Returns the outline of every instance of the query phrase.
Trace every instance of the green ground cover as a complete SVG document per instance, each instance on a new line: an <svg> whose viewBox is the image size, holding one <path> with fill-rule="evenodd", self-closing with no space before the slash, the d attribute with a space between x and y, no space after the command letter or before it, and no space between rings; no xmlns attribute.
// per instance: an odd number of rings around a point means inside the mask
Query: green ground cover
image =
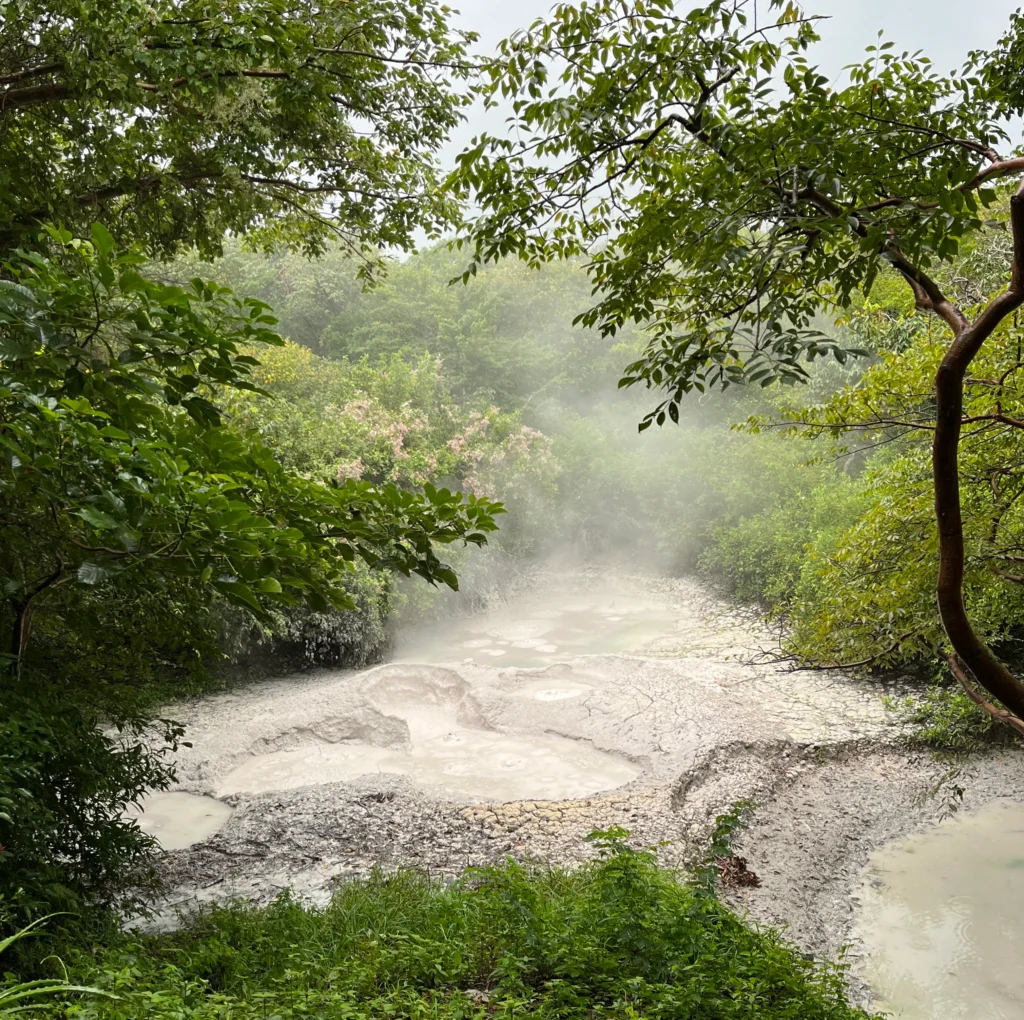
<svg viewBox="0 0 1024 1020"><path fill-rule="evenodd" d="M355 1020L389 1017L429 1020L648 1018L670 1020L866 1020L868 1014L846 1003L842 967L808 962L776 932L754 928L719 902L706 871L687 881L658 866L654 852L631 849L623 831L595 834L601 858L578 869L529 868L510 862L494 868L467 871L459 881L446 884L409 872L346 883L324 909L307 908L284 896L264 909L238 905L209 910L176 934L151 937L116 935L69 958L71 979L97 985L121 998L80 997L72 1005L56 1004L50 1016L114 1020L287 1020L303 1017Z"/></svg>

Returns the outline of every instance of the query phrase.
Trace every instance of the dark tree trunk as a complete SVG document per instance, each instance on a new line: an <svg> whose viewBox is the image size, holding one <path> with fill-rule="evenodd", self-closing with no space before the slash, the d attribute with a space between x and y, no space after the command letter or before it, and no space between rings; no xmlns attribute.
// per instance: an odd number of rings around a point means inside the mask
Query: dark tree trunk
<svg viewBox="0 0 1024 1020"><path fill-rule="evenodd" d="M1014 265L1009 289L991 302L973 323L945 315L956 335L940 365L935 380L937 415L933 444L933 477L940 552L937 585L938 608L945 631L956 654L980 685L1020 719L1024 720L1024 683L1007 668L978 636L969 619L963 599L965 552L959 481L958 454L963 415L963 387L967 369L984 343L1002 321L1024 302L1024 188L1024 183L1011 200L1011 223L1014 240Z"/></svg>

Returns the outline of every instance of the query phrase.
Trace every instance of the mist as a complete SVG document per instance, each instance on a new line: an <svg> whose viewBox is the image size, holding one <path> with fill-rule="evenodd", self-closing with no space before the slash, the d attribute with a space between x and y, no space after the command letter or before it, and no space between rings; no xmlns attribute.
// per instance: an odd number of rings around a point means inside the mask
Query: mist
<svg viewBox="0 0 1024 1020"><path fill-rule="evenodd" d="M290 466L332 478L356 477L417 487L427 483L501 500L507 509L485 548L446 548L443 554L460 576L458 593L399 578L386 607L370 597L361 612L375 623L343 651L314 653L317 661L342 662L383 653L383 631L416 628L426 621L487 610L531 589L542 572L624 567L658 576L698 575L727 594L770 604L773 598L742 564L762 521L778 513L813 515L811 494L838 483L844 468L812 445L737 428L753 416L771 414L795 393L738 387L691 395L681 406L680 421L638 432L638 423L659 398L657 391L617 387L624 369L643 349L645 334L637 327L609 337L571 323L593 300L584 265L575 261L532 270L515 261L484 269L466 285L449 285L461 262L441 245L391 266L383 282L368 291L356 277L356 266L339 254L313 262L292 255L260 256L234 248L202 272L273 306L289 348L262 353L261 381L277 399L237 407L239 423L256 428ZM856 378L858 366L816 370L823 392ZM338 647L337 634L324 638L322 620L305 645ZM801 529L794 521L793 548L806 538Z"/></svg>

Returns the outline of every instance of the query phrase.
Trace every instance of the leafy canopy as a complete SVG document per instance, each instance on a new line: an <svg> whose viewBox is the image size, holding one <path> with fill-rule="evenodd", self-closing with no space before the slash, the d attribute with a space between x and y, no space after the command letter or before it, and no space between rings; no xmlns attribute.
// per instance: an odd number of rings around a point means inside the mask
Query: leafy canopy
<svg viewBox="0 0 1024 1020"><path fill-rule="evenodd" d="M816 41L813 21L791 0L715 0L682 15L671 0L600 0L588 5L558 5L551 18L507 39L484 91L491 105L510 97L513 112L507 133L481 136L461 156L452 184L478 202L481 212L460 245L469 245L475 266L513 253L535 265L560 257L587 255L598 302L580 319L612 335L633 320L649 325L646 354L629 368L622 383L664 388L667 397L640 426L678 418L678 402L689 389L805 378L804 361L829 352L842 361L851 351L822 332L819 323L869 288L884 265L895 267L927 301L920 279L930 265L954 256L962 238L980 227L998 194L989 183L1008 170L996 151L1009 113L1019 105L1019 17L996 55L974 54L962 74L938 77L926 56L896 53L888 42L870 48L865 62L849 69L848 84L835 89L804 52Z"/></svg>
<svg viewBox="0 0 1024 1020"><path fill-rule="evenodd" d="M336 241L371 258L377 247L410 247L417 228L433 232L448 226L456 212L451 199L440 192L433 153L462 115L458 83L468 72L465 49L470 37L450 28L450 10L431 0L346 0L240 3L115 0L9 0L0 23L0 236L7 248L32 235L41 221L55 222L85 236L94 218L106 222L120 242L137 240L155 255L194 245L209 253L219 250L225 231L243 234L255 245L288 244L314 254Z"/></svg>
<svg viewBox="0 0 1024 1020"><path fill-rule="evenodd" d="M312 262L295 253L281 252L266 256L229 241L214 270L183 259L175 263L173 271L183 277L210 272L239 292L260 298L273 306L283 336L333 359L400 354L411 360L426 352L442 360L445 378L454 398L465 407L493 403L506 410L537 406L541 401L579 402L605 399L627 355L623 354L630 337L605 338L590 330L570 327L573 318L590 305L590 284L581 264L569 262L548 266L543 274L510 260L487 269L469 287L449 286L463 259L440 244L387 267L387 277L371 289L363 289L352 260L334 252Z"/></svg>

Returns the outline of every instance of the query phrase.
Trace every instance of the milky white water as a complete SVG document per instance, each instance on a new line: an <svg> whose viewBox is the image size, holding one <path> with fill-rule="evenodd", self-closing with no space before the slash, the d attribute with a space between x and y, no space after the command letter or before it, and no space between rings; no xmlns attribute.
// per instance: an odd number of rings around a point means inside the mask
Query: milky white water
<svg viewBox="0 0 1024 1020"><path fill-rule="evenodd" d="M506 734L481 725L467 696L470 688L456 673L431 667L397 666L368 674L364 695L373 709L405 723L409 738L398 747L374 745L364 741L316 742L303 747L253 756L231 772L217 791L220 796L243 792L264 792L349 780L377 772L404 775L421 785L438 788L454 796L506 801L525 798L560 799L585 796L629 783L641 770L623 757L602 752L582 743L552 734ZM594 689L585 683L564 682L554 687L549 680L529 685L524 695L534 701L562 701Z"/></svg>
<svg viewBox="0 0 1024 1020"><path fill-rule="evenodd" d="M142 800L140 808L131 807L126 814L136 820L140 829L156 838L162 849L168 850L182 849L208 838L221 828L232 814L232 807L211 797L197 796L182 792L153 792Z"/></svg>
<svg viewBox="0 0 1024 1020"><path fill-rule="evenodd" d="M443 662L470 660L483 664L529 667L554 663L579 654L611 654L644 650L651 643L674 635L679 614L653 601L615 593L597 593L584 596L545 597L526 600L479 617L413 630L398 643L397 656L400 661Z"/></svg>
<svg viewBox="0 0 1024 1020"><path fill-rule="evenodd" d="M869 948L864 975L884 1001L878 1005L905 1020L1020 1020L1024 1015L1024 804L1004 800L991 803L974 815L961 814L926 832L881 848L870 860L857 921L857 933Z"/></svg>
<svg viewBox="0 0 1024 1020"><path fill-rule="evenodd" d="M315 745L293 751L282 751L253 757L231 773L218 791L221 796L234 793L273 791L354 779L374 772L405 775L420 784L439 788L457 797L471 796L486 800L507 801L532 798L554 800L585 796L626 784L639 774L639 768L618 756L602 753L578 742L555 736L516 737L480 730L453 728L447 733L416 742L407 750L388 750L365 744Z"/></svg>

